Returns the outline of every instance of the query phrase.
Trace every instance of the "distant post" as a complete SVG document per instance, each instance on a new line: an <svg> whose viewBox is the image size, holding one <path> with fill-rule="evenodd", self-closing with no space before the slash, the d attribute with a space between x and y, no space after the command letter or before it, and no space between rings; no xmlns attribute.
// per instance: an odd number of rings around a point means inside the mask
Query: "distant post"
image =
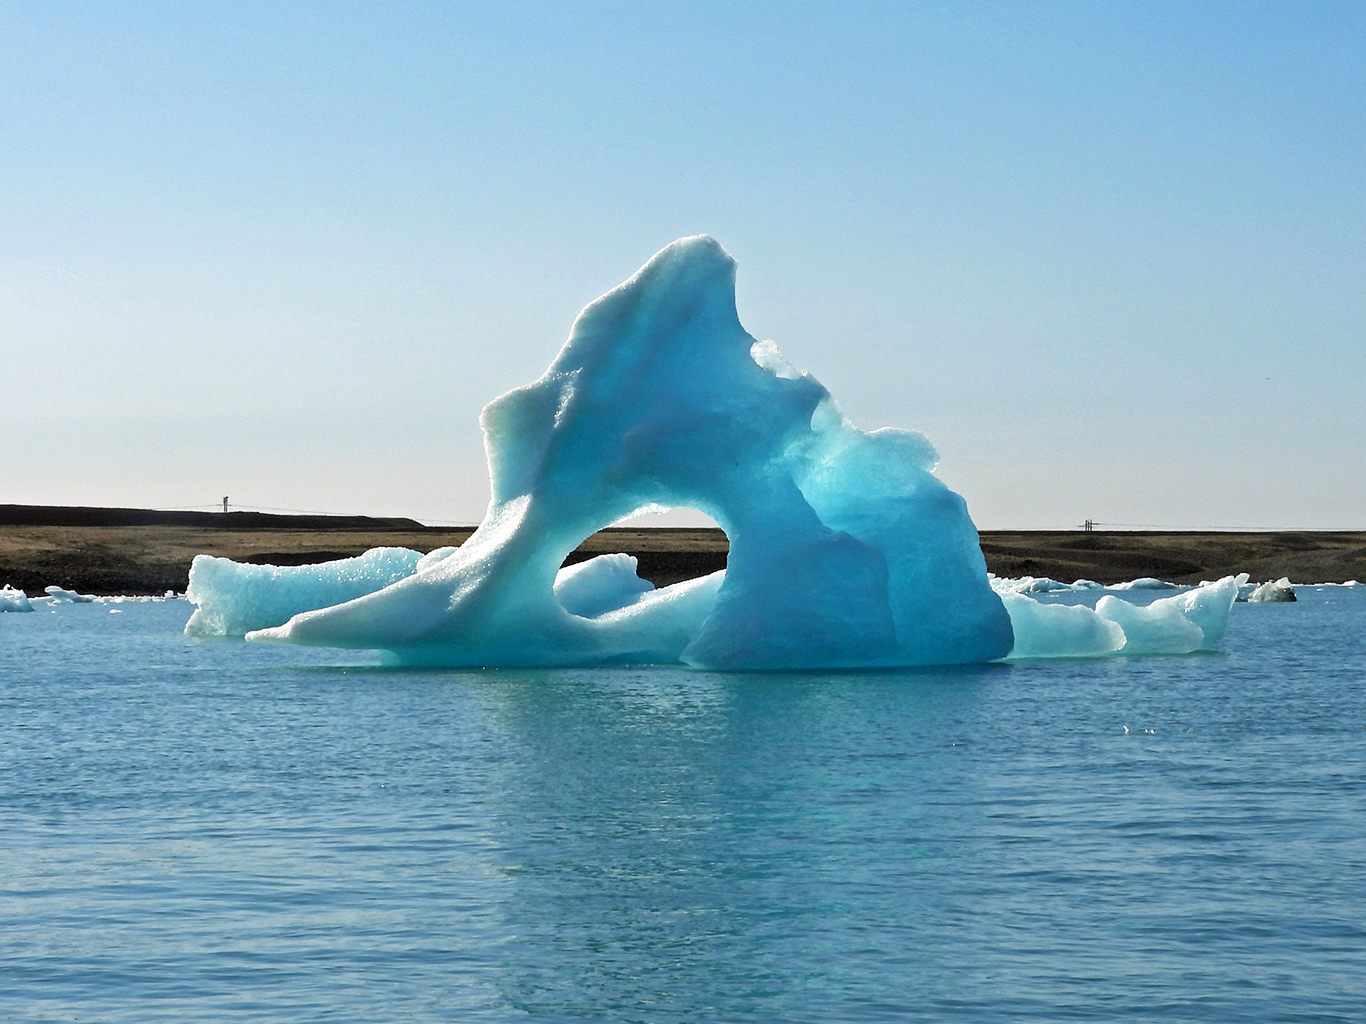
<svg viewBox="0 0 1366 1024"><path fill-rule="evenodd" d="M1085 532L1093 532L1093 522L1090 518L1084 521L1084 528L1083 526ZM224 499L225 505L225 512L226 510L226 498Z"/></svg>
<svg viewBox="0 0 1366 1024"><path fill-rule="evenodd" d="M224 496L222 500L222 510L224 513L228 512L228 504L229 500L228 496ZM1089 520L1087 529L1089 529Z"/></svg>

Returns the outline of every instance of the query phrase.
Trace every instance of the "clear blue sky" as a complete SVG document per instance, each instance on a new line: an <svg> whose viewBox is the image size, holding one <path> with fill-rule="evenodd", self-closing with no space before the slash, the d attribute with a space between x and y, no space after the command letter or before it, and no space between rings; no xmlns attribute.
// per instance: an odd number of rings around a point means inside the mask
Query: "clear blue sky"
<svg viewBox="0 0 1366 1024"><path fill-rule="evenodd" d="M962 493L981 528L1073 526L1085 518L1126 524L1366 528L1366 5L1358 3L546 3L0 3L0 404L5 416L0 502L150 506L235 505L412 516L430 522L478 522L488 495L476 414L487 400L538 375L560 346L577 311L678 236L709 232L738 259L741 321L827 385L858 425L921 428L942 452L939 476Z"/></svg>

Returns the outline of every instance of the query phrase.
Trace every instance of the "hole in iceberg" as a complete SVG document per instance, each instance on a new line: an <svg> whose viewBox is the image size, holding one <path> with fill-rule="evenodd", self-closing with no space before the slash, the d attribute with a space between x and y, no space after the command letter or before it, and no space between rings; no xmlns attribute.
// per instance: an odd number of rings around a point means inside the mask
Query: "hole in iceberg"
<svg viewBox="0 0 1366 1024"><path fill-rule="evenodd" d="M636 604L645 596L725 570L729 543L724 531L711 516L693 508L656 506L636 513L587 538L566 557L554 585L555 596L570 614L591 619Z"/></svg>

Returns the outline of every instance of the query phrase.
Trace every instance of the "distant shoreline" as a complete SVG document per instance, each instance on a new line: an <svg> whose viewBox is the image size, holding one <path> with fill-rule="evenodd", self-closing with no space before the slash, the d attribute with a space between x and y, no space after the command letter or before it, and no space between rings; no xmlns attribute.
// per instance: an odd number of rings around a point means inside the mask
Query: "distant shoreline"
<svg viewBox="0 0 1366 1024"><path fill-rule="evenodd" d="M52 584L96 595L183 592L194 554L204 553L261 563L298 565L350 556L380 545L426 550L463 543L475 527L427 527L412 519L353 516L280 515L255 512L190 512L57 506L0 505L0 580L33 594ZM1147 576L1185 584L1245 571L1256 581L1288 577L1296 583L1337 582L1366 578L1366 531L1071 531L981 531L980 538L989 570L1000 576L1044 576L1068 582L1082 578L1108 584ZM716 528L632 527L607 529L589 538L566 560L571 562L614 550L636 555L642 575L661 586L724 568L728 546L724 533Z"/></svg>

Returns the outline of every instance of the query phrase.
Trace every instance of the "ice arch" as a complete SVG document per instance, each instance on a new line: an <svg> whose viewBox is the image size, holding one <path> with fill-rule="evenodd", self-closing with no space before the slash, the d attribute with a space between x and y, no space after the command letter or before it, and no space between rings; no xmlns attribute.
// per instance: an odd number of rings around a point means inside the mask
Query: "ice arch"
<svg viewBox="0 0 1366 1024"><path fill-rule="evenodd" d="M281 626L249 633L248 639L383 650L397 663L439 665L559 665L604 662L682 662L699 667L744 669L912 665L987 661L1010 653L1012 626L1001 600L989 586L976 532L962 499L931 474L938 456L923 435L901 430L860 431L845 419L824 386L786 363L771 342L758 342L739 325L734 296L735 263L713 239L699 235L670 244L629 280L583 309L561 351L540 379L490 402L481 416L493 495L483 523L463 546L419 566L417 573L364 597L297 615ZM715 519L731 538L727 570L658 590L635 589L618 566L599 565L599 598L617 584L623 603L590 616L573 614L554 593L562 561L585 537L649 505L694 507Z"/></svg>

